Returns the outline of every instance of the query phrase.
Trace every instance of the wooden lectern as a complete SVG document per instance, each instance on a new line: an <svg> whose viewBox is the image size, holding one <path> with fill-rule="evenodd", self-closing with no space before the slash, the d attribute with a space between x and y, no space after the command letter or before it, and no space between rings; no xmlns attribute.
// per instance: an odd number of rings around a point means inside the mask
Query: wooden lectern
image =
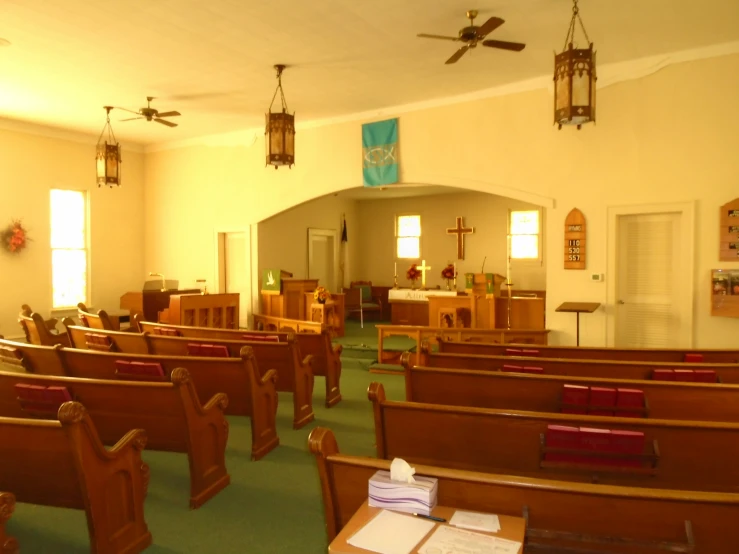
<svg viewBox="0 0 739 554"><path fill-rule="evenodd" d="M299 320L309 320L305 304L305 293L313 292L318 285L318 279L292 279L292 274L283 270L264 270L261 285L261 293L262 315Z"/></svg>
<svg viewBox="0 0 739 554"><path fill-rule="evenodd" d="M170 296L170 303L166 315L166 321L162 318L162 322L177 325L229 329L239 329L239 303L240 295L236 293L210 294L199 294L178 294Z"/></svg>
<svg viewBox="0 0 739 554"><path fill-rule="evenodd" d="M172 290L144 290L137 292L127 292L120 297L120 308L129 311L130 315L130 321L133 322L135 313L140 315L145 321L158 322L159 318L158 314L169 307L170 299L170 295L187 294L200 294L200 289L186 289L178 290L176 287Z"/></svg>

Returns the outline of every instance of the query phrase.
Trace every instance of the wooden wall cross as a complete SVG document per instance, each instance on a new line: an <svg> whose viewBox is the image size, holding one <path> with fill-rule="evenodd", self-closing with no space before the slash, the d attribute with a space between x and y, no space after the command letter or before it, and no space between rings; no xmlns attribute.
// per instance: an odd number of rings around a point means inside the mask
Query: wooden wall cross
<svg viewBox="0 0 739 554"><path fill-rule="evenodd" d="M457 259L464 260L465 253L464 246L464 235L474 233L474 228L470 227L464 227L464 217L456 217L456 228L447 228L446 233L449 234L457 234Z"/></svg>

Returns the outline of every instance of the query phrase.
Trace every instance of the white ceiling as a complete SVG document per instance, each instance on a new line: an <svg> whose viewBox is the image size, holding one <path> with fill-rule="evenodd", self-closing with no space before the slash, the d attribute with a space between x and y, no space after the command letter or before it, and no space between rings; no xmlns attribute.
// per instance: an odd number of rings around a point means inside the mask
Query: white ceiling
<svg viewBox="0 0 739 554"><path fill-rule="evenodd" d="M148 95L157 97L152 106L162 111L180 110L179 127L171 129L157 123L141 121L120 122L125 112L112 112L113 127L120 141L151 144L262 126L276 83L273 64L288 63L283 82L289 108L303 122L467 93L552 73L553 52L562 48L572 8L569 0L480 0L466 5L458 0L179 0L4 0L0 5L0 36L12 44L0 47L0 116L95 134L103 128L105 104L139 109ZM602 64L739 40L739 0L580 0L581 15ZM478 25L494 14L507 21L487 38L525 42L528 46L521 54L479 47L451 66L442 63L456 50L456 43L415 38L418 32L453 35L466 24L465 12L469 8L479 9Z"/></svg>

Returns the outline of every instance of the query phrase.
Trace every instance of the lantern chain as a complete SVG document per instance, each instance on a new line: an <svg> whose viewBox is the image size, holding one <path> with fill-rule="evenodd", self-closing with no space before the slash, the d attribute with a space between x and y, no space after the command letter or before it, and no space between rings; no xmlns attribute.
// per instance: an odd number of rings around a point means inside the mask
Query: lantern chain
<svg viewBox="0 0 739 554"><path fill-rule="evenodd" d="M563 51L567 49L569 43L574 41L574 37L575 31L576 19L580 24L580 26L588 44L590 46L590 41L582 20L579 13L578 0L573 0L572 16L565 40Z"/></svg>
<svg viewBox="0 0 739 554"><path fill-rule="evenodd" d="M276 66L277 72L278 85L273 96L269 109L270 113L275 100L278 90L280 93L283 112L287 112L288 109L281 82L281 77L284 66Z"/></svg>
<svg viewBox="0 0 739 554"><path fill-rule="evenodd" d="M108 139L112 139L112 143L118 144L114 134L110 120L110 115L109 117L110 112L113 108L109 106L105 106L104 108L106 111L106 122L104 126L98 139L98 144L102 138L105 132L107 128L108 131Z"/></svg>

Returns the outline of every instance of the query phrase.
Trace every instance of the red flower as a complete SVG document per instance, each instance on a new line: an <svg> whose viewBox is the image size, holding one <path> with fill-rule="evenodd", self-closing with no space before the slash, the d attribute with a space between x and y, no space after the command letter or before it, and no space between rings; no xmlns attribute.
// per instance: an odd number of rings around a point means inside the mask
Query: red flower
<svg viewBox="0 0 739 554"><path fill-rule="evenodd" d="M28 237L26 231L23 227L20 220L14 220L2 233L2 242L7 250L13 253L20 251L27 246Z"/></svg>
<svg viewBox="0 0 739 554"><path fill-rule="evenodd" d="M411 281L415 281L421 277L421 271L418 269L416 264L412 264L409 268L406 273L406 277Z"/></svg>

